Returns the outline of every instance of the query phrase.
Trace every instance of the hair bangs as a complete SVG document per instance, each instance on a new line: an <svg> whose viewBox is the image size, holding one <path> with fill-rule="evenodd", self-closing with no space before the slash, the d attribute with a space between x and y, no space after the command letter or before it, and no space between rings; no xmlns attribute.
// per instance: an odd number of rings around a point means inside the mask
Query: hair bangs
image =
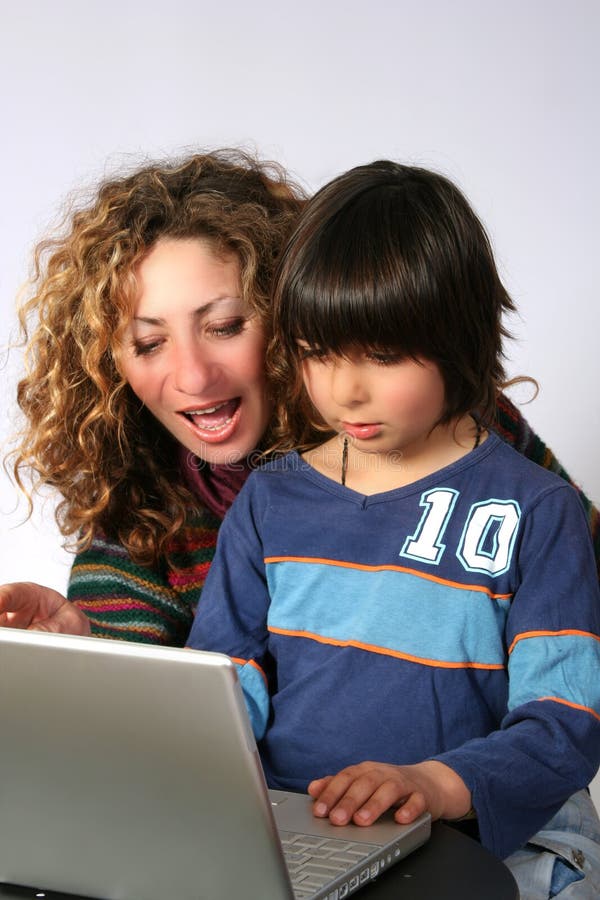
<svg viewBox="0 0 600 900"><path fill-rule="evenodd" d="M357 347L373 350L386 350L405 356L421 356L431 345L431 324L426 313L426 295L434 288L426 271L423 277L415 277L414 229L412 219L393 191L378 186L362 194L333 216L314 241L307 243L285 287L285 298L280 307L281 332L288 337L290 344L300 341L325 352L341 355ZM425 267L419 266L421 276Z"/></svg>

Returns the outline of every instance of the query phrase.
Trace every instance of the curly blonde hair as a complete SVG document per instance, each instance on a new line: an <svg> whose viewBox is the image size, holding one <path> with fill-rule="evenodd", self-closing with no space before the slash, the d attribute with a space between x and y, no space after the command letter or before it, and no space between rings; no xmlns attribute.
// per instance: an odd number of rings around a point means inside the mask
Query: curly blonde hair
<svg viewBox="0 0 600 900"><path fill-rule="evenodd" d="M181 529L198 502L184 484L177 466L174 439L141 405L120 373L117 362L119 344L136 298L135 268L159 239L201 237L220 251L234 252L240 263L242 295L263 320L268 321L271 282L276 260L303 203L303 192L276 164L261 162L241 151L223 150L189 156L177 162L149 164L131 174L104 181L91 204L70 213L65 234L41 242L35 250L32 295L20 306L19 317L25 348L26 375L18 384L18 402L27 422L11 455L14 477L31 502L32 493L46 484L62 494L55 515L63 536L76 536L75 547L84 550L99 531L119 541L137 563L151 564L168 555L168 544ZM30 476L31 488L25 487L24 472Z"/></svg>

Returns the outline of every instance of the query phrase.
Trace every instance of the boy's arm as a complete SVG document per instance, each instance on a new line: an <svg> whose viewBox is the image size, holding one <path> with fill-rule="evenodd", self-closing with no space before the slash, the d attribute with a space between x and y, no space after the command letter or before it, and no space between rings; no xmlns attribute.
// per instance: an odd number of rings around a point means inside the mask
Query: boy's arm
<svg viewBox="0 0 600 900"><path fill-rule="evenodd" d="M252 475L224 519L218 538L216 553L199 602L187 645L194 649L220 652L230 656L236 665L256 738L264 736L270 708L267 647L268 643L267 619L269 600L260 534L260 526L256 516L254 494L255 475Z"/></svg>
<svg viewBox="0 0 600 900"><path fill-rule="evenodd" d="M588 786L600 765L600 594L592 548L580 503L569 487L551 489L526 517L517 558L522 579L512 600L505 631L508 663L508 687L507 712L496 731L436 757L459 774L471 790L483 843L504 858L543 826L575 791Z"/></svg>

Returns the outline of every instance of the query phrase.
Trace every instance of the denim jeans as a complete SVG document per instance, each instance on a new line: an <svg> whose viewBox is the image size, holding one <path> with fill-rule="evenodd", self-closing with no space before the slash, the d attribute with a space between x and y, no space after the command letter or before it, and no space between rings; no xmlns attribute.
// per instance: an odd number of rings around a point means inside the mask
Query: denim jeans
<svg viewBox="0 0 600 900"><path fill-rule="evenodd" d="M561 900L600 900L600 820L587 790L582 790L572 796L542 830L535 834L527 844L504 860L518 883L521 900L548 900L555 897Z"/></svg>

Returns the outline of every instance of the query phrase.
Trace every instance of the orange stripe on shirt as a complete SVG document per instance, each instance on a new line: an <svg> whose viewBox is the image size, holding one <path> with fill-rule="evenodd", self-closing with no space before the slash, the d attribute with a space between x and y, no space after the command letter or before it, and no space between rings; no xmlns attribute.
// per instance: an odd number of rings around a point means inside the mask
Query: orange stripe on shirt
<svg viewBox="0 0 600 900"><path fill-rule="evenodd" d="M370 572L391 571L404 573L439 584L462 590L481 592L487 595L492 599L512 599L512 593L500 594L493 594L486 586L460 583L440 578L434 575L406 567L394 565L369 565L322 558L309 558L290 556L275 556L264 558L264 564L287 562L310 563Z"/></svg>
<svg viewBox="0 0 600 900"><path fill-rule="evenodd" d="M491 664L472 662L456 662L435 660L420 657L376 645L372 645L352 640L343 640L331 638L308 632L282 629L274 626L268 626L268 631L285 636L305 638L329 645L354 648L392 657L428 666L455 669L463 668L493 670L504 670L504 664Z"/></svg>
<svg viewBox="0 0 600 900"><path fill-rule="evenodd" d="M266 684L268 685L267 677L264 671L259 664L252 659L248 660L240 658L230 657L233 662L241 666L249 665L257 670L262 676Z"/></svg>
<svg viewBox="0 0 600 900"><path fill-rule="evenodd" d="M512 652L516 644L522 640L531 638L573 635L591 638L600 642L600 637L592 633L586 631L574 629L565 629L556 631L546 630L529 631L516 635L508 650L509 655Z"/></svg>
<svg viewBox="0 0 600 900"><path fill-rule="evenodd" d="M540 701L552 701L590 714L600 722L600 715L593 709L584 705L580 704L557 697L551 696L537 698Z"/></svg>

